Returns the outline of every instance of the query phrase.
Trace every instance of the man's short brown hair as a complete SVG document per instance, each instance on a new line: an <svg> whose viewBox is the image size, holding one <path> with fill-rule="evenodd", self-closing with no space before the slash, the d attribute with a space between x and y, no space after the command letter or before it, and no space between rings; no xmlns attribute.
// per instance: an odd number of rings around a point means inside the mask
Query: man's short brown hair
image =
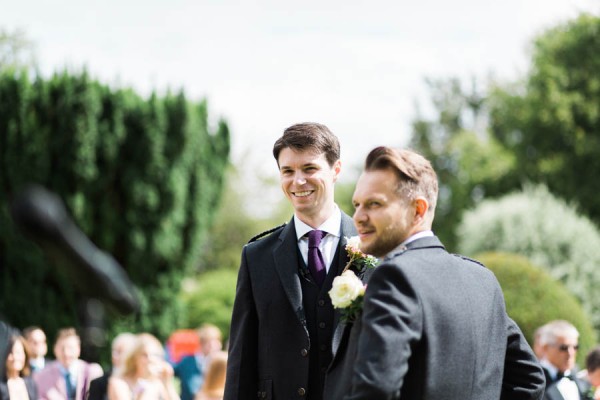
<svg viewBox="0 0 600 400"><path fill-rule="evenodd" d="M79 341L81 340L75 328L69 327L67 327L59 330L56 337L55 344L64 339L70 337L76 337Z"/></svg>
<svg viewBox="0 0 600 400"><path fill-rule="evenodd" d="M390 170L394 172L398 181L398 192L412 200L419 196L423 196L429 204L429 211L433 212L437 203L438 189L438 182L437 175L428 160L419 154L411 150L403 149L394 149L389 147L381 146L372 150L367 157L365 164L365 171L386 170Z"/></svg>
<svg viewBox="0 0 600 400"><path fill-rule="evenodd" d="M285 148L290 148L296 151L302 151L311 150L318 154L324 154L329 165L333 166L335 162L340 159L340 146L338 138L330 131L328 127L322 124L309 122L296 124L291 126L286 129L281 137L274 143L273 154L278 164L279 154Z"/></svg>

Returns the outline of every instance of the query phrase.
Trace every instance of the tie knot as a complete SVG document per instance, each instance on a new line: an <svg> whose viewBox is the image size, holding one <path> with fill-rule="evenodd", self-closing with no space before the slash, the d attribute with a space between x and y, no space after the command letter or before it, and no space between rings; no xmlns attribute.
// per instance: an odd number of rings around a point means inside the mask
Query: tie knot
<svg viewBox="0 0 600 400"><path fill-rule="evenodd" d="M325 231L317 230L312 230L308 232L309 245L309 249L311 247L318 247L320 243L323 238L327 233Z"/></svg>

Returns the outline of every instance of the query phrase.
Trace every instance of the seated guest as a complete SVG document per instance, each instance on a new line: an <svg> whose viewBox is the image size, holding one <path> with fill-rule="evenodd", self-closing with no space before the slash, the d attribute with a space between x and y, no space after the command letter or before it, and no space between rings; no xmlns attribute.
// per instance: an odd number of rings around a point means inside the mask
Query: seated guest
<svg viewBox="0 0 600 400"><path fill-rule="evenodd" d="M540 334L539 341L543 354L540 363L543 368L546 380L546 387L544 397L545 400L583 400L587 399L586 395L589 390L589 384L576 376L575 364L578 347L579 331L570 323L563 320L555 320L546 324Z"/></svg>
<svg viewBox="0 0 600 400"><path fill-rule="evenodd" d="M57 360L47 364L45 368L34 375L34 379L37 385L40 400L86 400L88 395L90 382L103 374L102 368L97 363L88 363L79 359L81 351L81 341L79 336L74 328L67 328L59 330L54 347L54 354Z"/></svg>
<svg viewBox="0 0 600 400"><path fill-rule="evenodd" d="M37 372L41 370L45 367L47 361L46 357L48 349L46 336L43 330L37 326L29 326L22 331L27 344L26 351L27 351L32 372Z"/></svg>
<svg viewBox="0 0 600 400"><path fill-rule="evenodd" d="M12 399L23 400L38 400L37 389L33 380L30 375L30 371L29 360L25 350L26 344L25 339L14 332L9 338L8 343L8 347L9 351L5 360L4 367L4 374L0 383L0 400L8 400Z"/></svg>
<svg viewBox="0 0 600 400"><path fill-rule="evenodd" d="M181 400L193 400L195 395L201 387L207 364L211 354L222 349L222 334L217 326L210 324L204 324L198 330L198 335L200 343L200 350L198 353L184 357L175 367L175 376L180 379L181 385Z"/></svg>
<svg viewBox="0 0 600 400"><path fill-rule="evenodd" d="M589 351L586 357L586 370L580 371L577 376L588 381L592 388L590 391L591 399L596 400L600 400L600 346L598 346Z"/></svg>
<svg viewBox="0 0 600 400"><path fill-rule="evenodd" d="M223 400L227 365L227 352L222 351L218 351L211 354L202 387L196 395L195 400Z"/></svg>
<svg viewBox="0 0 600 400"><path fill-rule="evenodd" d="M158 339L152 335L147 333L137 335L135 342L123 361L121 369L109 379L108 390L108 400L180 400L173 383L173 370L171 366L165 359L164 349Z"/></svg>
<svg viewBox="0 0 600 400"><path fill-rule="evenodd" d="M118 372L122 365L123 360L128 351L130 351L136 339L136 335L126 332L118 335L113 339L111 349L111 359L112 369L108 371L102 376L91 381L88 400L108 400L108 391L107 393L109 379L112 374Z"/></svg>

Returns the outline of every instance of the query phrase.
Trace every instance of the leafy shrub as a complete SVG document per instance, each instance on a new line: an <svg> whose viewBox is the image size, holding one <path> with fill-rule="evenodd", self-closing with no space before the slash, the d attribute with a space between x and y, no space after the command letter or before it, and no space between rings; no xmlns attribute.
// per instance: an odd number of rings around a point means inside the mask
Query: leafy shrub
<svg viewBox="0 0 600 400"><path fill-rule="evenodd" d="M580 333L580 349L578 353L578 363L582 363L588 350L596 344L596 334L589 320L587 315L578 301L562 284L554 279L541 268L534 265L526 258L515 254L490 252L477 255L476 258L487 266L496 276L503 290L508 314L519 326L528 340L532 345L535 330L539 327L552 320L561 319L567 320L577 327Z"/></svg>
<svg viewBox="0 0 600 400"><path fill-rule="evenodd" d="M545 187L528 185L521 192L512 194L493 200L486 200L474 209L465 213L457 231L459 239L459 252L470 255L486 251L500 251L520 254L545 269L555 278L563 282L570 292L580 300L587 313L592 316L592 321L597 330L600 329L600 297L595 293L600 284L600 274L596 271L600 261L600 234L597 228L585 217L578 214L574 206L554 197Z"/></svg>
<svg viewBox="0 0 600 400"><path fill-rule="evenodd" d="M237 277L237 271L229 269L221 269L208 271L200 275L196 280L186 280L182 294L182 299L187 317L187 327L192 328L198 327L204 323L211 323L219 327L223 333L225 338L228 337L233 306L235 296Z"/></svg>

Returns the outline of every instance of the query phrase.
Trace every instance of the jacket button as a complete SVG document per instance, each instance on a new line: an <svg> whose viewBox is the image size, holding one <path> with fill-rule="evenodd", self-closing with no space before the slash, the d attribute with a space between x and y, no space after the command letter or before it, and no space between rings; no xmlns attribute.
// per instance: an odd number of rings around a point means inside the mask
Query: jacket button
<svg viewBox="0 0 600 400"><path fill-rule="evenodd" d="M318 302L319 307L320 306L324 306L325 305L325 301L322 299L321 298Z"/></svg>
<svg viewBox="0 0 600 400"><path fill-rule="evenodd" d="M297 392L299 396L304 396L306 394L306 390L304 388L300 387L301 388L298 388Z"/></svg>
<svg viewBox="0 0 600 400"><path fill-rule="evenodd" d="M325 322L320 322L318 326L320 327L318 328L324 329L326 325Z"/></svg>
<svg viewBox="0 0 600 400"><path fill-rule="evenodd" d="M308 354L308 350L304 348L303 348L300 353L302 355L300 356L306 357Z"/></svg>

